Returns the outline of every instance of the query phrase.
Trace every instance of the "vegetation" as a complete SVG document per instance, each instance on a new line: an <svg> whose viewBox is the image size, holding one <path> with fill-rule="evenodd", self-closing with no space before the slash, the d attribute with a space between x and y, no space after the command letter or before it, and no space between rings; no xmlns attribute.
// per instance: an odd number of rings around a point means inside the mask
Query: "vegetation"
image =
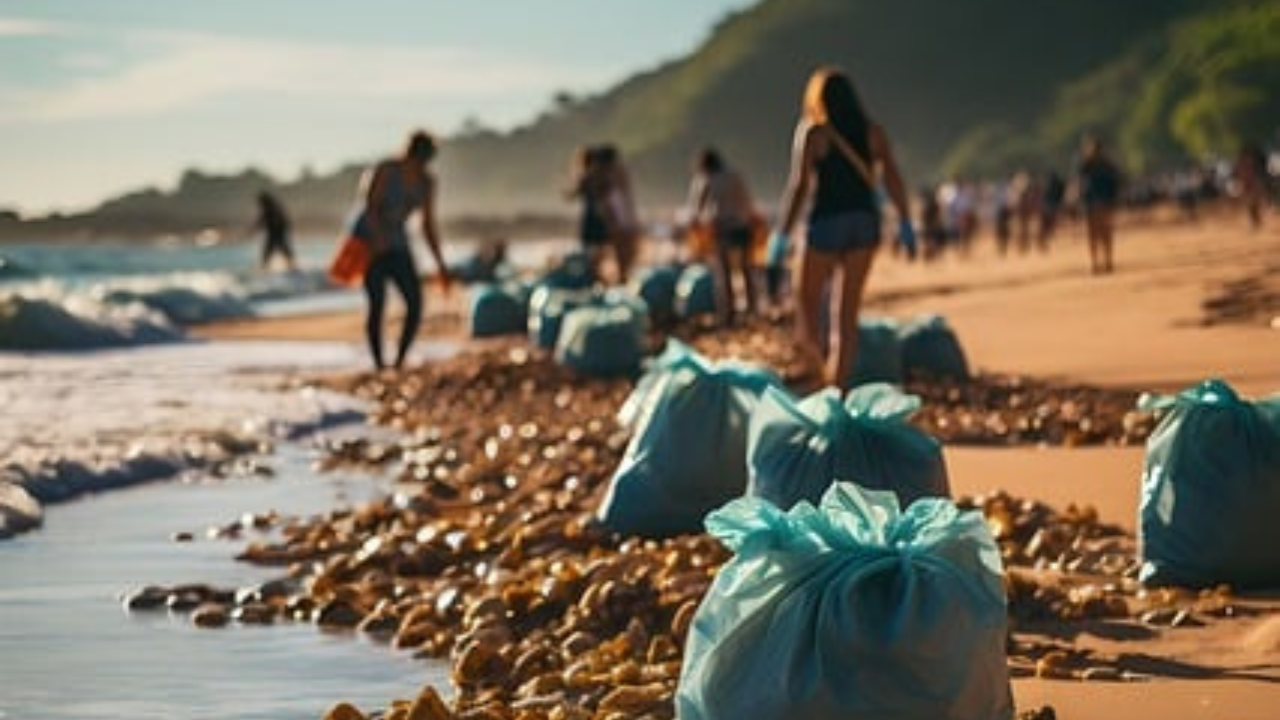
<svg viewBox="0 0 1280 720"><path fill-rule="evenodd" d="M616 142L630 166L641 204L657 212L683 201L692 153L710 141L749 176L762 202L772 204L785 181L790 141L804 80L819 64L836 64L851 72L872 115L887 128L909 179L916 185L954 174L994 174L1025 167L1065 169L1082 134L1098 131L1133 172L1152 170L1211 154L1232 154L1242 141L1272 139L1280 107L1280 2L1274 0L967 0L763 0L758 5L725 18L696 52L638 75L600 95L585 97L558 92L540 117L510 132L496 132L471 117L445 145L441 156L442 210L455 217L572 215L574 207L561 196L574 150L583 143ZM336 227L348 209L360 167L355 164L336 173L283 184L253 170L222 179L190 171L174 194L144 191L110 201L86 217L59 219L69 225L197 227L242 222L254 192L274 187L304 225Z"/></svg>

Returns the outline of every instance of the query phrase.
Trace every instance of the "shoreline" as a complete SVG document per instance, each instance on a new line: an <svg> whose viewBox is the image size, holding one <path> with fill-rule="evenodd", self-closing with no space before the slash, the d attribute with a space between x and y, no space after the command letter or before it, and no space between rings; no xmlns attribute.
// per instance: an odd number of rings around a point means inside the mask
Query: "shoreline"
<svg viewBox="0 0 1280 720"><path fill-rule="evenodd" d="M1171 236L1138 235L1131 246L1133 267L1127 271L1123 252L1116 277L1090 278L1074 268L1085 260L1079 239L1063 238L1051 256L1014 259L998 265L946 260L928 269L883 259L873 272L867 313L903 317L930 309L943 315L955 330L975 369L1107 387L1173 392L1211 373L1223 371L1242 394L1252 397L1280 390L1280 364L1266 360L1280 357L1280 331L1249 323L1200 324L1204 299L1280 246L1280 232L1254 237L1230 236L1227 243L1205 244L1215 238L1202 229L1182 228ZM1265 662L1280 655L1280 602L1266 597L1270 613L1254 624L1226 623L1165 633L1162 640L1106 644L1078 627L1069 641L1082 647L1175 660L1188 666L1229 667L1260 663L1268 680L1240 680L1230 671L1194 678L1163 678L1149 682L1084 682L1015 677L1012 684L1019 709L1050 704L1062 718L1112 718L1117 707L1124 707L1126 717L1165 717L1259 719L1270 717L1280 664ZM1063 510L1068 504L1091 505L1102 520L1133 532L1143 449L1139 446L1050 447L981 447L948 445L944 448L955 495L979 495L1001 490ZM340 346L350 362L318 371L320 375L350 380L363 374L361 313L344 312L214 323L191 331L209 347L236 354L266 340L293 343L305 356L307 348ZM460 289L446 301L433 296L427 306L442 325L422 334L417 351L436 341L461 347L484 345L465 340ZM267 371L277 381L311 371ZM1230 262L1203 267L1223 252Z"/></svg>

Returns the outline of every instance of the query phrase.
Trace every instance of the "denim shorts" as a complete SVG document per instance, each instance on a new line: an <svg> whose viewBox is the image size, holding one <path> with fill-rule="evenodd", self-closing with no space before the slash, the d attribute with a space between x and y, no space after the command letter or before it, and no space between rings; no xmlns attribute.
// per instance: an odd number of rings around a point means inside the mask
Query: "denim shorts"
<svg viewBox="0 0 1280 720"><path fill-rule="evenodd" d="M835 253L874 248L879 244L881 235L880 218L876 213L857 210L810 218L807 234L807 248L822 252Z"/></svg>

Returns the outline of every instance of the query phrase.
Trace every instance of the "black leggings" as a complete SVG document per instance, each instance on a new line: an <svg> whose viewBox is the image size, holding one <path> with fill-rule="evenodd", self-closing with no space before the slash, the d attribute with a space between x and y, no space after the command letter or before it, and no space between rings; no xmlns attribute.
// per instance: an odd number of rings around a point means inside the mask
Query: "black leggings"
<svg viewBox="0 0 1280 720"><path fill-rule="evenodd" d="M380 369L384 367L383 356L382 329L383 315L386 297L386 282L389 278L395 285L404 300L405 312L395 364L397 368L402 366L408 351L416 335L422 314L423 298L412 254L407 247L394 247L373 259L364 277L364 287L368 300L368 310L366 320L366 335L375 366Z"/></svg>

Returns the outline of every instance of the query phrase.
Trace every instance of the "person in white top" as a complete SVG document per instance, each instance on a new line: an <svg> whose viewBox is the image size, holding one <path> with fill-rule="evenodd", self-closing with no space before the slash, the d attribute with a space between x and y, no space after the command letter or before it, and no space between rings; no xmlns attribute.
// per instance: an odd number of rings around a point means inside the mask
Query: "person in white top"
<svg viewBox="0 0 1280 720"><path fill-rule="evenodd" d="M717 276L718 305L722 319L728 326L733 324L737 311L733 277L736 272L745 296L747 313L754 313L757 306L757 291L750 260L750 251L754 232L753 221L756 211L748 186L740 173L726 165L718 152L708 146L697 155L690 192L690 215L694 224L701 225L713 238Z"/></svg>

